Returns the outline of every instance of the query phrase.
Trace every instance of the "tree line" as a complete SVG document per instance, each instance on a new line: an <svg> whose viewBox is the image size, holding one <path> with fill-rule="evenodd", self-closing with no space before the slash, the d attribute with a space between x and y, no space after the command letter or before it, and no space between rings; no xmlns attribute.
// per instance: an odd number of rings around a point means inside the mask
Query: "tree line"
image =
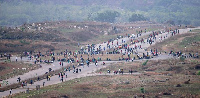
<svg viewBox="0 0 200 98"><path fill-rule="evenodd" d="M128 22L148 20L163 23L165 23L172 20L174 24L200 25L200 10L199 12L200 6L200 0L0 0L0 24L1 26L5 25L10 26L17 26L26 23L38 22L49 21L60 21L64 20L83 21L93 21L112 22L110 23L119 22Z"/></svg>

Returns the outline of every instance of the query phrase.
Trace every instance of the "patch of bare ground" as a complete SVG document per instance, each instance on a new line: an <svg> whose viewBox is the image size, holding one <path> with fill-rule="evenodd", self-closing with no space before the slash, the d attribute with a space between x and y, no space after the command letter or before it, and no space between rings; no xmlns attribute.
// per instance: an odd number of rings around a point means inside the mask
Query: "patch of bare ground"
<svg viewBox="0 0 200 98"><path fill-rule="evenodd" d="M40 68L40 66L35 64L29 64L23 63L19 61L20 62L0 62L0 79L2 80L6 79L19 75L21 75L32 70L34 70Z"/></svg>

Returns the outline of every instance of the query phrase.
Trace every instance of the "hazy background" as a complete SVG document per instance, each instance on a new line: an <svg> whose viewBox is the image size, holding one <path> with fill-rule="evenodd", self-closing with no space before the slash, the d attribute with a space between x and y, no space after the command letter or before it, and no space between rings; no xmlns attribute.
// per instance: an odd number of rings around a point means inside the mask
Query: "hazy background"
<svg viewBox="0 0 200 98"><path fill-rule="evenodd" d="M157 22L162 23L167 23L179 25L180 24L200 26L200 0L0 0L0 26L16 26L21 25L25 23L39 22L48 21L60 21L64 20L81 21L95 21L110 22L114 23L119 22L130 22L144 20L148 20Z"/></svg>

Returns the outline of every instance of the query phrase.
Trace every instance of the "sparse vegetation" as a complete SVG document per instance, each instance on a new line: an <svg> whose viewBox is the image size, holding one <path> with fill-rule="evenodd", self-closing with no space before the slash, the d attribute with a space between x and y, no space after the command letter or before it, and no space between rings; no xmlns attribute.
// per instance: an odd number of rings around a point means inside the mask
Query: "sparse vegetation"
<svg viewBox="0 0 200 98"><path fill-rule="evenodd" d="M34 70L40 68L40 67L39 65L31 64L20 63L19 61L19 63L15 62L0 62L0 79L3 80L13 77L19 75L21 75L28 72L29 71Z"/></svg>
<svg viewBox="0 0 200 98"><path fill-rule="evenodd" d="M185 58L184 57L180 57L180 61L184 62L185 60Z"/></svg>
<svg viewBox="0 0 200 98"><path fill-rule="evenodd" d="M200 86L195 84L199 82L199 80L197 77L193 76L194 80L189 83L191 84L180 84L183 86L178 88L174 86L177 82L181 83L183 77L184 78L186 77L183 75L171 76L155 75L151 75L151 77L144 75L124 75L106 76L102 75L100 76L94 76L77 79L75 79L55 85L50 86L42 88L38 91L34 90L32 91L28 94L21 93L14 96L15 98L28 97L41 97L45 98L54 97L59 97L63 96L81 98L89 98L110 97L127 97L127 98L135 96L142 97L143 95L146 97L157 97L155 96L164 97L166 93L167 95L168 93L168 97L172 97L179 96L185 97L189 96L198 97L200 92L198 90ZM126 84L126 81L129 81L129 84ZM167 78L170 80L163 80ZM191 86L186 86L186 85L190 85Z"/></svg>
<svg viewBox="0 0 200 98"><path fill-rule="evenodd" d="M117 35L123 35L135 33L137 29L126 29L126 25L117 25L117 24L113 27L112 25L108 23L92 22L76 22L62 21L60 22L51 22L39 23L25 24L21 26L16 28L2 27L0 30L0 40L1 38L0 46L1 48L0 53L7 52L14 52L35 51L41 51L45 52L49 50L54 51L61 51L66 49L71 50L76 50L81 49L77 47L79 42L83 47L85 43L86 44L96 44L100 42L106 42L110 39L116 39ZM128 23L127 26L135 26L141 24L144 28L149 29L153 27L149 27L150 25L154 26L156 24L150 24L147 22L137 22L139 23L129 25ZM161 28L158 25L156 29ZM19 29L23 27L23 30ZM56 43L57 44L52 44L52 43Z"/></svg>
<svg viewBox="0 0 200 98"><path fill-rule="evenodd" d="M142 64L143 66L147 65L148 60L147 60L143 63Z"/></svg>
<svg viewBox="0 0 200 98"><path fill-rule="evenodd" d="M200 71L199 72L198 70L197 75L200 75Z"/></svg>

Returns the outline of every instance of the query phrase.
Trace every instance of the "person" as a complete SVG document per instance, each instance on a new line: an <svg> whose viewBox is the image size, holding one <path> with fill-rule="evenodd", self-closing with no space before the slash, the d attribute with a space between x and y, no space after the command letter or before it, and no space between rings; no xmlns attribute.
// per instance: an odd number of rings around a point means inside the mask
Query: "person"
<svg viewBox="0 0 200 98"><path fill-rule="evenodd" d="M107 72L110 74L110 70L108 68Z"/></svg>
<svg viewBox="0 0 200 98"><path fill-rule="evenodd" d="M68 69L70 73L70 66Z"/></svg>
<svg viewBox="0 0 200 98"><path fill-rule="evenodd" d="M51 75L48 76L49 82L50 80Z"/></svg>
<svg viewBox="0 0 200 98"><path fill-rule="evenodd" d="M63 77L62 75L61 80L63 83Z"/></svg>
<svg viewBox="0 0 200 98"><path fill-rule="evenodd" d="M22 82L21 86L24 88L24 82Z"/></svg>
<svg viewBox="0 0 200 98"><path fill-rule="evenodd" d="M43 88L45 84L45 83L44 81L43 84Z"/></svg>
<svg viewBox="0 0 200 98"><path fill-rule="evenodd" d="M21 78L19 76L17 81L20 82L21 80Z"/></svg>
<svg viewBox="0 0 200 98"><path fill-rule="evenodd" d="M47 74L46 78L47 78L47 82L49 80L48 77L49 78Z"/></svg>
<svg viewBox="0 0 200 98"><path fill-rule="evenodd" d="M133 72L132 68L130 71L131 75Z"/></svg>
<svg viewBox="0 0 200 98"><path fill-rule="evenodd" d="M33 84L33 80L30 81L31 85Z"/></svg>
<svg viewBox="0 0 200 98"><path fill-rule="evenodd" d="M67 79L67 73L65 74L66 76Z"/></svg>
<svg viewBox="0 0 200 98"><path fill-rule="evenodd" d="M79 72L81 72L81 69L79 69Z"/></svg>
<svg viewBox="0 0 200 98"><path fill-rule="evenodd" d="M25 81L24 84L24 86L27 86L27 81Z"/></svg>
<svg viewBox="0 0 200 98"><path fill-rule="evenodd" d="M17 56L16 58L16 63L17 61Z"/></svg>
<svg viewBox="0 0 200 98"><path fill-rule="evenodd" d="M40 78L39 76L37 80L38 80L39 82Z"/></svg>
<svg viewBox="0 0 200 98"><path fill-rule="evenodd" d="M89 63L90 63L88 60L87 65L89 68Z"/></svg>
<svg viewBox="0 0 200 98"><path fill-rule="evenodd" d="M12 93L12 87L10 90L10 96Z"/></svg>
<svg viewBox="0 0 200 98"><path fill-rule="evenodd" d="M97 66L98 65L96 60L95 65Z"/></svg>

